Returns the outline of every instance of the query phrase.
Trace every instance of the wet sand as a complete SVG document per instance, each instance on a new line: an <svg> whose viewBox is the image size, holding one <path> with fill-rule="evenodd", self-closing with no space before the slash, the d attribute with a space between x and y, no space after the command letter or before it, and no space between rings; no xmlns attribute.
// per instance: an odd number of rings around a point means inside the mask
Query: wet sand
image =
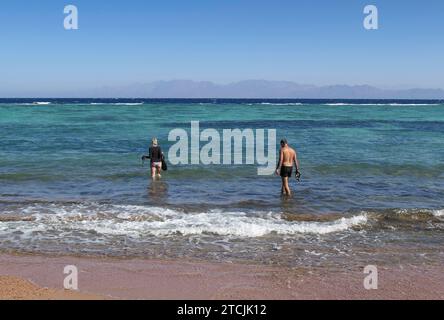
<svg viewBox="0 0 444 320"><path fill-rule="evenodd" d="M359 267L346 270L304 269L237 264L169 260L92 258L82 257L51 257L36 255L17 255L1 254L0 259L0 299L371 299L444 299L444 276L441 266L378 266L378 290L365 290L363 283L364 277L363 268ZM77 265L79 291L68 291L63 289L63 270L66 265Z"/></svg>

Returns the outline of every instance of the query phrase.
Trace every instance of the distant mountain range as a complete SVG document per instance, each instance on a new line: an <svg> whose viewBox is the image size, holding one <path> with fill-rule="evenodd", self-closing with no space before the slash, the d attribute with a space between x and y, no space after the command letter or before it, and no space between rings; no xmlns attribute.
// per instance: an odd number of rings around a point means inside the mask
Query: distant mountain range
<svg viewBox="0 0 444 320"><path fill-rule="evenodd" d="M444 99L444 90L440 89L419 89L393 90L381 89L366 85L359 85L355 86L345 85L318 86L310 85L303 85L288 81L247 80L223 85L205 81L200 82L188 80L173 80L171 81L158 81L147 84L140 84L122 87L104 87L77 94L73 97L97 97L108 98L115 97L128 98L132 97L145 98L277 98L350 99Z"/></svg>
<svg viewBox="0 0 444 320"><path fill-rule="evenodd" d="M216 84L212 82L204 81L177 80L159 81L144 84L139 84L117 87L103 87L87 90L48 95L41 93L32 97L67 97L78 98L82 97L93 98L260 98L276 98L327 99L444 99L444 89L422 89L418 88L399 90L382 89L367 85L335 85L325 86L303 85L294 82L284 81L249 80L226 84Z"/></svg>

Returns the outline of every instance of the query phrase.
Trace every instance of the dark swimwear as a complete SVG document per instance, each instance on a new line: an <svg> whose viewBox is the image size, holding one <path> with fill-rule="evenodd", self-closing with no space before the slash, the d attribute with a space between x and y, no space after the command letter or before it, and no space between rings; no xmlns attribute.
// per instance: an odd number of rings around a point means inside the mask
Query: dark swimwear
<svg viewBox="0 0 444 320"><path fill-rule="evenodd" d="M162 161L162 151L160 147L158 146L154 146L149 148L149 155L151 162L151 164L156 163L158 163Z"/></svg>
<svg viewBox="0 0 444 320"><path fill-rule="evenodd" d="M280 176L282 177L286 177L290 178L292 175L292 171L293 167L291 166L283 166L281 167Z"/></svg>

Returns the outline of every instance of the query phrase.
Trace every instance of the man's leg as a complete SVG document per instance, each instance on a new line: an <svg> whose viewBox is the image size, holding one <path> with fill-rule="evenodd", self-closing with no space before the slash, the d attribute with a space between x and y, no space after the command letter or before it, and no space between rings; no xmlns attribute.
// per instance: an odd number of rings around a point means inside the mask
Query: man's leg
<svg viewBox="0 0 444 320"><path fill-rule="evenodd" d="M287 195L291 195L291 191L289 187L289 179L290 178L286 177L284 179L284 185L285 191Z"/></svg>
<svg viewBox="0 0 444 320"><path fill-rule="evenodd" d="M156 168L153 166L151 168L151 175L152 179L155 179Z"/></svg>

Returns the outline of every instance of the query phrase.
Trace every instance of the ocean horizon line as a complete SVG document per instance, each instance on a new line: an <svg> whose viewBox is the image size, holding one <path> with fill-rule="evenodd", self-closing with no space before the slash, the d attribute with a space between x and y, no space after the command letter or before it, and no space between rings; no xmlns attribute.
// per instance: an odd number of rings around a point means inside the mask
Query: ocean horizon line
<svg viewBox="0 0 444 320"><path fill-rule="evenodd" d="M216 98L210 97L204 98L182 97L168 97L164 98L158 97L153 98L133 97L116 97L112 98L108 97L0 97L0 103L4 102L18 101L31 102L43 102L47 100L52 101L82 101L99 100L104 101L127 100L156 101L162 102L167 101L177 101L181 100L192 101L239 101L255 102L270 101L312 102L370 102L388 102L388 103L401 101L404 102L423 102L444 103L444 99L419 99L397 98L274 98L247 98L249 97L241 98Z"/></svg>

